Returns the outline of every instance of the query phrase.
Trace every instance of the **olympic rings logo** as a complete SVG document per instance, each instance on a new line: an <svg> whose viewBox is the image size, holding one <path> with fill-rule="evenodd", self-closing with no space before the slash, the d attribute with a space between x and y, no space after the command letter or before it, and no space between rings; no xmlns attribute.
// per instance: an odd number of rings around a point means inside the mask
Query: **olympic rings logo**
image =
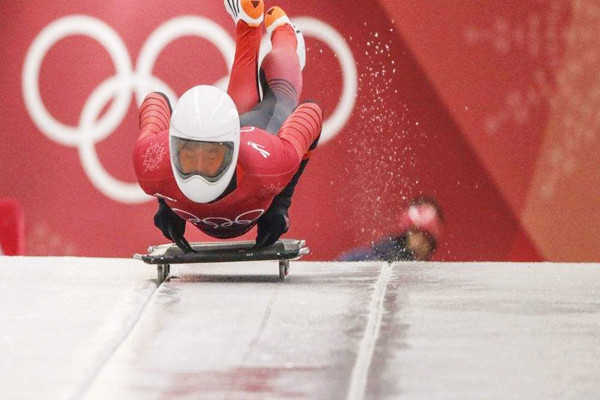
<svg viewBox="0 0 600 400"><path fill-rule="evenodd" d="M141 203L151 199L137 184L121 182L110 175L102 165L96 152L95 145L114 133L127 113L133 94L139 107L146 94L152 91L162 91L176 102L177 96L167 84L152 74L153 67L162 50L172 41L185 36L198 36L211 42L221 53L229 69L232 65L235 51L235 42L223 28L209 19L197 16L183 16L174 18L162 24L150 35L141 50L134 69L126 46L118 33L102 21L93 17L81 15L73 15L56 20L42 30L34 40L26 55L22 78L23 93L27 110L32 119L41 132L55 142L65 146L77 148L84 171L94 186L107 197L122 203ZM96 40L106 49L115 66L116 74L108 78L93 90L83 107L77 126L69 126L58 121L49 113L42 100L39 88L40 71L43 60L50 49L60 40L73 35L84 35ZM310 17L301 17L293 20L306 36L311 36L324 42L337 54L343 74L343 88L341 98L335 110L324 123L321 143L328 141L339 133L348 120L354 107L357 91L357 73L353 55L342 36L329 25ZM227 75L214 84L226 90L230 69ZM112 99L112 104L100 119L99 117L103 109Z"/></svg>
<svg viewBox="0 0 600 400"><path fill-rule="evenodd" d="M241 214L233 220L223 217L209 217L202 219L184 210L173 208L174 212L194 225L199 226L202 224L210 228L217 229L230 228L234 225L242 226L246 226L251 224L257 220L264 214L265 210L261 209L252 210Z"/></svg>

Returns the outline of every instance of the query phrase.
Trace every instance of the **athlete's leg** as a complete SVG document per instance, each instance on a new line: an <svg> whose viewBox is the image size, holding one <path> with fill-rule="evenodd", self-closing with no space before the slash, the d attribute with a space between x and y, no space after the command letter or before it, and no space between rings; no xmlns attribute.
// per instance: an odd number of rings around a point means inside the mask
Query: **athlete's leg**
<svg viewBox="0 0 600 400"><path fill-rule="evenodd" d="M262 101L255 105L253 109L241 115L240 116L240 124L242 127L247 126L254 126L268 131L274 134L278 132L272 132L267 129L273 116L273 111L277 101L273 93L267 85L265 79L264 72L261 68L260 73L260 83L263 90L263 97Z"/></svg>
<svg viewBox="0 0 600 400"><path fill-rule="evenodd" d="M264 5L263 0L224 0L225 6L236 24L236 51L227 92L232 97L240 115L252 109L259 100L258 77L258 62L259 52L262 35L262 24Z"/></svg>
<svg viewBox="0 0 600 400"><path fill-rule="evenodd" d="M302 88L302 70L301 59L297 53L298 48L301 38L301 33L294 28L285 14L279 7L274 7L267 11L266 23L267 31L271 35L272 49L262 62L260 74L263 91L263 100L250 112L241 117L241 126L258 126L273 134L277 134L281 126L298 105ZM304 48L301 49L303 57Z"/></svg>

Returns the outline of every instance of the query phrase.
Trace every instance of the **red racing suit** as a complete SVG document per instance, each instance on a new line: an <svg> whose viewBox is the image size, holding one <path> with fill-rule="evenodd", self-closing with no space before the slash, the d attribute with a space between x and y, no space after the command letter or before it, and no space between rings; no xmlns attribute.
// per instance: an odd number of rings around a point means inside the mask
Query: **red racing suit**
<svg viewBox="0 0 600 400"><path fill-rule="evenodd" d="M234 101L241 119L240 147L235 176L225 194L211 203L203 204L193 202L186 198L177 186L171 166L169 150L169 124L171 108L166 96L155 92L147 96L140 109L140 136L135 146L133 158L135 169L141 188L148 194L165 200L166 204L179 216L191 223L210 236L217 238L231 238L239 236L250 230L268 209L289 208L294 188L308 160L311 150L315 147L322 128L322 112L318 105L311 103L298 104L302 86L302 71L296 51L297 40L295 30L288 25L277 28L271 37L272 49L262 62L259 73L258 59L263 27L252 28L240 20L236 27L236 50L229 83L228 93ZM259 76L263 91L263 100L259 101Z"/></svg>
<svg viewBox="0 0 600 400"><path fill-rule="evenodd" d="M134 150L134 164L140 187L148 194L165 200L167 204L177 215L191 223L208 235L217 238L231 238L239 236L250 230L269 207L275 196L284 190L298 170L303 159L309 157L309 148L320 134L322 123L322 112L316 104L308 103L300 105L285 122L276 136L257 127L245 126L241 128L240 146L235 177L235 189L222 198L207 204L195 203L186 198L177 186L171 166L169 151L169 119L171 114L169 104L160 94L152 94L146 98L140 111L140 127L141 133Z"/></svg>

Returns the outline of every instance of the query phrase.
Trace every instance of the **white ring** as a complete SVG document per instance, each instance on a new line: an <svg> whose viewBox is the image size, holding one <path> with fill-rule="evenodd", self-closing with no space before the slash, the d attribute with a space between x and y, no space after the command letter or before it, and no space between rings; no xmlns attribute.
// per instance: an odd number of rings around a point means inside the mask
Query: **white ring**
<svg viewBox="0 0 600 400"><path fill-rule="evenodd" d="M337 56L340 64L343 76L343 88L340 101L332 114L324 121L323 128L319 141L320 145L330 140L338 134L343 128L351 116L356 101L357 93L357 72L354 58L351 50L342 36L333 28L329 25L319 20L309 17L292 18L293 23L298 26L302 33L323 41L330 47Z"/></svg>
<svg viewBox="0 0 600 400"><path fill-rule="evenodd" d="M170 42L183 36L198 36L211 42L221 53L225 60L229 73L232 67L235 53L235 42L221 26L206 18L193 16L183 16L174 18L168 21L155 30L149 37L141 49L136 65L137 69L137 73L141 79L149 79L152 75L152 69L158 57L162 51ZM140 105L145 95L154 89L145 85L141 85L136 91L138 105ZM173 97L175 103L178 97ZM218 81L222 84L223 80Z"/></svg>
<svg viewBox="0 0 600 400"><path fill-rule="evenodd" d="M186 211L176 208L172 208L173 211L179 216L184 219L193 224L198 224L201 220L196 216ZM183 216L179 214L179 213L183 214ZM190 217L192 218L187 218Z"/></svg>
<svg viewBox="0 0 600 400"><path fill-rule="evenodd" d="M136 95L137 105L141 104L145 94L154 91L162 91L171 99L177 99L175 92L164 82L152 75L153 65L164 48L173 40L181 36L196 35L208 40L216 46L222 54L230 72L235 52L235 43L226 31L212 21L199 17L178 17L166 22L153 32L141 50L138 60L138 69L134 74L126 46L115 31L103 22L92 17L76 15L56 20L41 31L32 44L27 54L23 74L23 89L26 106L34 122L43 133L53 140L63 145L77 147L84 171L94 186L109 198L122 203L137 203L152 200L141 189L137 183L124 183L111 176L102 165L96 152L95 145L113 133L125 117L130 105L132 89ZM81 113L78 127L68 126L57 121L46 109L39 90L39 78L42 61L49 50L56 42L68 36L82 34L98 41L108 52L115 65L117 73L97 87L88 98ZM104 106L116 97L109 109L100 120L96 120ZM226 88L228 77L218 80L217 85Z"/></svg>
<svg viewBox="0 0 600 400"><path fill-rule="evenodd" d="M81 140L78 147L80 157L84 171L95 187L108 197L116 201L124 203L138 203L147 201L152 199L152 197L143 192L138 183L125 183L116 179L109 174L102 165L97 154L95 147L96 143L91 135L87 134L92 128L104 106L112 99L117 92L123 88L130 90L139 83L135 80L126 81L113 76L105 81L93 91L85 104L80 117L79 123ZM165 85L155 78L155 85Z"/></svg>
<svg viewBox="0 0 600 400"><path fill-rule="evenodd" d="M34 122L42 132L58 143L67 146L77 146L81 140L79 128L66 125L56 120L48 111L43 103L39 89L39 78L42 61L49 50L56 42L70 35L84 35L98 41L108 52L116 68L116 75L122 78L131 77L132 69L131 62L126 47L117 33L105 23L97 19L81 15L73 15L56 20L41 31L32 44L26 56L22 81L25 104ZM118 126L129 109L130 93L124 88L119 91L116 99L100 121L87 133L97 141L101 140L110 135Z"/></svg>
<svg viewBox="0 0 600 400"><path fill-rule="evenodd" d="M152 199L142 191L136 183L124 183L112 177L103 167L96 152L95 145L109 136L117 129L129 109L132 90L136 97L136 103L140 105L145 95L152 91L163 91L173 102L177 99L176 94L166 83L152 75L154 65L159 55L170 42L182 36L198 36L211 42L222 53L230 73L235 54L235 42L224 29L212 21L202 17L188 16L176 17L159 26L150 36L141 49L137 62L137 70L133 71L129 53L121 38L110 26L95 18L82 15L73 15L56 20L42 30L34 40L26 55L22 79L23 93L27 109L32 119L40 131L59 144L78 148L84 171L95 187L111 199L125 203L137 203ZM108 52L115 66L116 74L106 80L91 93L83 107L78 127L70 126L57 121L48 111L43 102L39 88L39 76L42 63L47 53L57 41L72 35L85 35L99 42ZM349 118L355 103L357 88L356 69L352 53L341 35L327 24L309 17L302 17L295 20L307 34L323 41L337 54L343 71L344 83L341 99L333 114L324 123L321 143L328 141L341 130ZM215 84L226 91L229 78L229 74ZM97 121L101 111L111 99L115 99L105 114ZM235 220L237 224L245 224L246 220Z"/></svg>

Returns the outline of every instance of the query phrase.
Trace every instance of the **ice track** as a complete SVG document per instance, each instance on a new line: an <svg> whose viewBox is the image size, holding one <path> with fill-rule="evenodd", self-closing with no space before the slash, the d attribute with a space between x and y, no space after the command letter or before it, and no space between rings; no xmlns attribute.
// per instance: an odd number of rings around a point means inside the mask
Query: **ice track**
<svg viewBox="0 0 600 400"><path fill-rule="evenodd" d="M133 260L113 259L0 257L0 399L284 399L597 399L600 392L600 266L591 264L409 263L326 263L292 262L290 276L280 283L276 263L177 265L171 267L172 279L157 288L155 267Z"/></svg>

